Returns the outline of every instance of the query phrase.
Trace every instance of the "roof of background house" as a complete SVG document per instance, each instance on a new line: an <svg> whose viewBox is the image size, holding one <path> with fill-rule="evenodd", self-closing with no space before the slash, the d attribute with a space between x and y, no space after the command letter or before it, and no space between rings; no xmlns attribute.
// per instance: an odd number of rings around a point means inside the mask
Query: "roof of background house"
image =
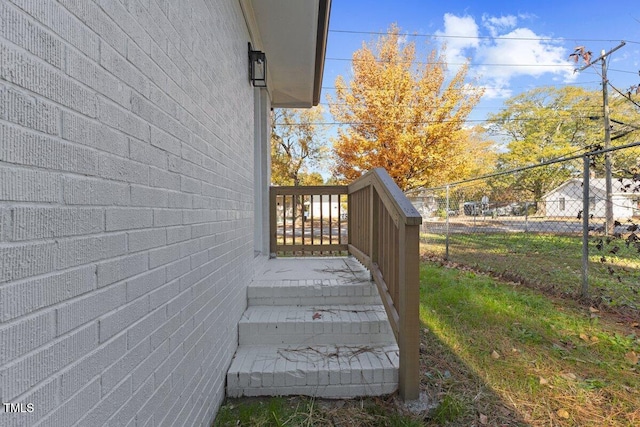
<svg viewBox="0 0 640 427"><path fill-rule="evenodd" d="M614 178L612 181L612 193L624 195L625 194L636 195L640 194L640 182L637 182L631 179L620 179ZM543 197L544 198L558 191L572 183L582 186L583 180L578 178L570 178L555 188L546 193ZM601 191L603 194L606 190L606 183L605 178L590 178L589 183L591 189Z"/></svg>

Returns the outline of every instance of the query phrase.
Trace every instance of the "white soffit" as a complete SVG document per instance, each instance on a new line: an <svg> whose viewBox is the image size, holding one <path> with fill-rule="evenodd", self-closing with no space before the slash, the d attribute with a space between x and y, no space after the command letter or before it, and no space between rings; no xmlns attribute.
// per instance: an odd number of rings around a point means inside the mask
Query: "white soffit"
<svg viewBox="0 0 640 427"><path fill-rule="evenodd" d="M310 107L318 102L319 88L324 59L324 45L326 41L327 28L322 28L323 40L319 40L322 45L321 64L316 64L318 26L318 19L320 12L320 3L327 4L327 9L330 3L325 0L249 0L261 42L259 48L266 53L268 69L268 82L273 107ZM252 37L256 36L251 29Z"/></svg>

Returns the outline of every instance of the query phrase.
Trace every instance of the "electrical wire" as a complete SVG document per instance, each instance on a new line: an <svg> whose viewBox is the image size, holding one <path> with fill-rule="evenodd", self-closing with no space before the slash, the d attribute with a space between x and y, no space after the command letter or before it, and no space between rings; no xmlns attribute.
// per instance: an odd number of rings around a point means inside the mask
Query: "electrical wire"
<svg viewBox="0 0 640 427"><path fill-rule="evenodd" d="M442 61L431 61L399 60L392 63L410 63L416 65L435 65L444 64L449 66L454 65L467 65L471 67L480 67L484 66L493 67L551 67L574 68L574 64L568 62L565 64L561 63L555 64L518 64L496 63L456 63L446 62L446 64ZM349 58L327 57L326 56L325 61L338 61L361 62L369 62L371 59L357 59ZM387 60L381 60L377 58L373 60L378 63L390 63L393 61Z"/></svg>
<svg viewBox="0 0 640 427"><path fill-rule="evenodd" d="M636 74L636 75L640 74L640 72L638 71L633 71L623 70L608 68L608 71L612 71L617 72L629 74Z"/></svg>
<svg viewBox="0 0 640 427"><path fill-rule="evenodd" d="M451 120L445 119L443 120L411 121L386 121L364 122L320 122L298 123L274 123L274 126L286 126L290 127L303 126L307 126L311 125L316 126L358 126L381 125L412 124L416 125L427 124L454 123L494 123L493 121L486 119ZM513 118L509 121L529 122L540 121L549 121L545 118Z"/></svg>
<svg viewBox="0 0 640 427"><path fill-rule="evenodd" d="M576 107L570 110L572 112L591 115L596 114L602 114L601 106L583 107ZM321 102L320 105L327 106L351 106L356 107L367 108L367 104L357 104L337 103L333 103ZM412 109L419 108L419 106L415 106L404 104L394 104L393 107L396 108L401 108L410 110ZM474 111L479 110L495 110L495 107L477 107L477 106L473 108ZM540 107L539 110L545 110L545 107Z"/></svg>
<svg viewBox="0 0 640 427"><path fill-rule="evenodd" d="M628 97L620 91L608 81L607 80L608 85L625 99L632 103L637 107L640 108L640 104L637 103L629 97Z"/></svg>
<svg viewBox="0 0 640 427"><path fill-rule="evenodd" d="M471 36L455 35L433 34L407 33L398 33L398 36L405 37L443 38L462 39L477 39L500 40L540 41L559 42L565 41L584 42L620 42L620 39L593 39L571 38L567 37L563 38L539 37L520 37L498 36ZM330 29L328 33L357 34L385 36L390 34L388 32L364 31L352 30ZM624 40L628 43L640 44L640 42Z"/></svg>
<svg viewBox="0 0 640 427"><path fill-rule="evenodd" d="M446 66L461 66L466 65L470 67L516 67L523 68L521 67L558 68L575 69L575 64L571 63L568 60L567 63L545 64L519 64L497 63L474 63L470 62L466 63L453 63L447 62ZM410 63L413 65L433 65L442 64L445 62L439 61L435 61L431 62L427 61L403 60L399 61L393 61L393 63ZM330 61L353 62L367 62L371 59L360 59L331 57L326 57L325 60ZM608 69L609 71L630 74L640 74L640 71L634 71L615 69ZM391 60L381 60L376 58L373 60L377 63L391 63Z"/></svg>
<svg viewBox="0 0 640 427"><path fill-rule="evenodd" d="M556 83L551 85L529 86L509 87L509 89L524 89L531 90L536 88L540 88L552 86L556 87L559 86L574 86L594 84L601 84L600 80L595 81L580 82L570 83ZM361 90L368 91L392 91L396 89L392 88L365 88ZM337 90L337 87L333 86L322 86L321 89L324 90ZM489 87L480 85L479 88L498 90L503 88L497 87ZM470 90L463 88L450 88L449 90L457 90L461 91L466 90Z"/></svg>

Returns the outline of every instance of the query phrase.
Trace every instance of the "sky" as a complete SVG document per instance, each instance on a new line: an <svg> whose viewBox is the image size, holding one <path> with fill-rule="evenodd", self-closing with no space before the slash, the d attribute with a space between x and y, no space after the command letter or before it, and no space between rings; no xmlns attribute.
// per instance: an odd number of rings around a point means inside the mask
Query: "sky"
<svg viewBox="0 0 640 427"><path fill-rule="evenodd" d="M339 75L350 81L350 60L353 52L362 47L363 42L372 43L394 23L398 25L409 41L415 42L421 59L425 59L428 53L446 43L446 56L452 73L458 64L470 61L468 77L477 79L477 84L485 88L485 95L469 117L471 124L481 124L489 114L498 112L508 98L541 86L574 84L590 90L601 90L601 65L597 64L581 72L573 70L584 63L575 64L568 59L577 46L583 46L597 58L603 50L607 52L625 41L626 45L608 56L608 77L612 85L624 92L631 86L640 84L640 5L639 0L582 0L493 1L481 0L332 0L321 103L326 107L326 95L334 93L335 79Z"/></svg>

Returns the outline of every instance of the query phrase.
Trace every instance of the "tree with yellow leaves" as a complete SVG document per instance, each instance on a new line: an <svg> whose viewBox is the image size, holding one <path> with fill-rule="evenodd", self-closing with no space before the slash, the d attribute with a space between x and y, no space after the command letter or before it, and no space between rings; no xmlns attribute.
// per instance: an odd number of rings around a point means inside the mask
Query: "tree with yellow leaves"
<svg viewBox="0 0 640 427"><path fill-rule="evenodd" d="M435 185L468 176L474 168L474 158L468 154L468 132L463 128L465 120L482 95L483 90L465 82L469 64L462 65L456 73L449 75L444 55L433 49L424 63L417 62L415 43L402 43L399 27L392 25L387 35L383 36L372 46L366 43L352 55L352 80L348 85L342 76L336 78L336 97L328 97L331 112L335 120L349 125L338 130L333 146L335 158L334 175L345 181L353 180L374 167L384 167L403 190Z"/></svg>
<svg viewBox="0 0 640 427"><path fill-rule="evenodd" d="M271 149L272 184L279 185L315 185L322 184L323 178L318 172L314 172L312 168L322 166L329 149L324 145L324 136L317 123L322 119L322 110L320 106L309 109L275 109L272 116Z"/></svg>

